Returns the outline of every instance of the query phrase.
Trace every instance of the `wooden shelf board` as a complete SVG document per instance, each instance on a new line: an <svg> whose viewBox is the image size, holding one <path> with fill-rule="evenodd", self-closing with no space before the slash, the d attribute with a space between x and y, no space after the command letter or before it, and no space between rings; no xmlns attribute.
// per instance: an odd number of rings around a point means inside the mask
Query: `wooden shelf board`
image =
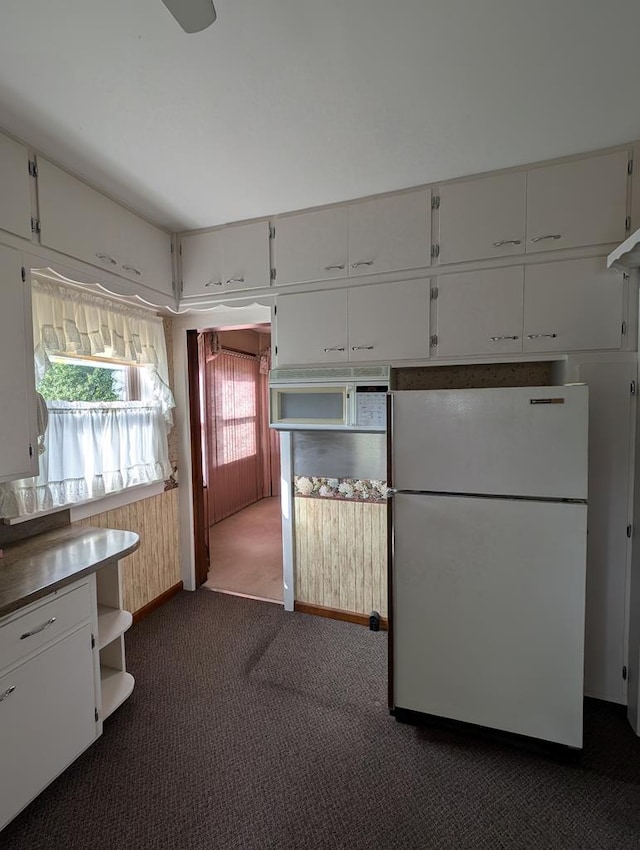
<svg viewBox="0 0 640 850"><path fill-rule="evenodd" d="M101 649L110 643L126 631L132 624L132 614L127 611L98 605L98 648Z"/></svg>
<svg viewBox="0 0 640 850"><path fill-rule="evenodd" d="M106 667L100 667L102 702L102 720L104 720L120 706L132 693L135 681L132 675L124 671Z"/></svg>

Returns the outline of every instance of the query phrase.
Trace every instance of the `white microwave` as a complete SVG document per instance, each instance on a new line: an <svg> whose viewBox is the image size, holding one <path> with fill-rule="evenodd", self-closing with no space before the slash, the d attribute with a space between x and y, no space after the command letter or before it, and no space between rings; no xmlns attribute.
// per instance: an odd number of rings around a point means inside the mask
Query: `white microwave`
<svg viewBox="0 0 640 850"><path fill-rule="evenodd" d="M386 399L389 387L389 367L338 367L334 369L285 369L273 370L270 377L270 427L284 430L331 430L342 429L372 431L386 431Z"/></svg>

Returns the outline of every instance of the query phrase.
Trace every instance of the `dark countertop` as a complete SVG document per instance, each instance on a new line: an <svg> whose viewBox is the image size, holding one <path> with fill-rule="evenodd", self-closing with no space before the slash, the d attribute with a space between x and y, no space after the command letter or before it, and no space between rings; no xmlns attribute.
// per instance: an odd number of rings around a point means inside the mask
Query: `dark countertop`
<svg viewBox="0 0 640 850"><path fill-rule="evenodd" d="M67 526L16 542L4 547L4 557L0 559L0 617L7 615L99 569L109 563L123 558L138 548L140 542L139 535L135 532L83 526Z"/></svg>

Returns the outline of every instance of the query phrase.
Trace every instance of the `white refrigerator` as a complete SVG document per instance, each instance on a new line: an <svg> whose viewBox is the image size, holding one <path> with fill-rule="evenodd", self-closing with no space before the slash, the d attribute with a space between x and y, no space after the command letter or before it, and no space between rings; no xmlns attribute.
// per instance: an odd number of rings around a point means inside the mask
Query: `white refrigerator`
<svg viewBox="0 0 640 850"><path fill-rule="evenodd" d="M581 749L582 745L584 634L587 510L588 390L585 386L391 392L389 434L390 498L390 709L399 717L412 718L414 713L475 724Z"/></svg>

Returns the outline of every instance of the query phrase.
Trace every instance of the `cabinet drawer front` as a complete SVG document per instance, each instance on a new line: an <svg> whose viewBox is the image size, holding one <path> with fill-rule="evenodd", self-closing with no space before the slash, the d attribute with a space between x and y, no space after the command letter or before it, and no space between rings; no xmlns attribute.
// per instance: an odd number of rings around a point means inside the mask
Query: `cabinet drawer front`
<svg viewBox="0 0 640 850"><path fill-rule="evenodd" d="M0 628L0 669L7 667L47 644L74 626L91 616L91 595L88 581L67 593L53 598L27 613L12 620Z"/></svg>
<svg viewBox="0 0 640 850"><path fill-rule="evenodd" d="M0 727L3 733L3 758L7 771L0 802L0 829L22 809L84 750L96 737L93 652L91 648L91 629L88 624L0 678Z"/></svg>

